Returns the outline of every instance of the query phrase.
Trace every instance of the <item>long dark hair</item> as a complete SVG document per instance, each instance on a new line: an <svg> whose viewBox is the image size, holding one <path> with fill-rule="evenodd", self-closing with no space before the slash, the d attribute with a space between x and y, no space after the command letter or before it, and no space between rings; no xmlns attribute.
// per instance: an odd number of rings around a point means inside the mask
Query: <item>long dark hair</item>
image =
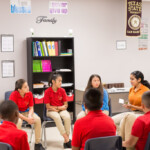
<svg viewBox="0 0 150 150"><path fill-rule="evenodd" d="M18 89L21 89L23 85L26 81L24 79L20 79L16 81L15 84L15 91L18 91Z"/></svg>
<svg viewBox="0 0 150 150"><path fill-rule="evenodd" d="M54 73L50 74L48 81L48 85L51 86L52 86L52 80L57 81L55 80L59 77L63 77L58 73L56 72L52 72Z"/></svg>
<svg viewBox="0 0 150 150"><path fill-rule="evenodd" d="M142 84L150 89L150 85L148 81L146 80L144 80L144 76L142 72L138 71L133 71L135 72L130 73L138 80L140 77L141 81Z"/></svg>
<svg viewBox="0 0 150 150"><path fill-rule="evenodd" d="M97 88L100 92L103 98L103 86L101 81L101 77L100 76L96 74L92 74L89 79L86 87L85 91L90 88L94 88L92 86L92 79L95 77L99 78L100 82L100 86Z"/></svg>

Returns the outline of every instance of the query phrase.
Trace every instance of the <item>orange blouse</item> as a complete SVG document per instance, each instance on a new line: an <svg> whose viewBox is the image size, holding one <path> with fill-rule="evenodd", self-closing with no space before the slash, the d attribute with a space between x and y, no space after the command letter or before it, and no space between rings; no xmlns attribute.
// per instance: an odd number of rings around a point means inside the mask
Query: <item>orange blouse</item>
<svg viewBox="0 0 150 150"><path fill-rule="evenodd" d="M143 93L149 90L149 88L141 84L140 88L135 92L134 89L134 87L133 87L130 89L128 98L131 105L137 106L140 107L141 105L142 97ZM137 109L131 108L132 110L136 110Z"/></svg>

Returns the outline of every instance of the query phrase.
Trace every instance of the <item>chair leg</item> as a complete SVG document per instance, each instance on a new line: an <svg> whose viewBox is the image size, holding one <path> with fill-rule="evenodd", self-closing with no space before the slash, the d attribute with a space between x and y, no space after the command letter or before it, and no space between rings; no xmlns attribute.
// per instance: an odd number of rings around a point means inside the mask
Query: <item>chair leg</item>
<svg viewBox="0 0 150 150"><path fill-rule="evenodd" d="M44 142L45 150L47 148L47 144L46 135L46 129L44 125Z"/></svg>
<svg viewBox="0 0 150 150"><path fill-rule="evenodd" d="M31 133L29 143L31 143L33 133L34 127L35 126L31 125Z"/></svg>

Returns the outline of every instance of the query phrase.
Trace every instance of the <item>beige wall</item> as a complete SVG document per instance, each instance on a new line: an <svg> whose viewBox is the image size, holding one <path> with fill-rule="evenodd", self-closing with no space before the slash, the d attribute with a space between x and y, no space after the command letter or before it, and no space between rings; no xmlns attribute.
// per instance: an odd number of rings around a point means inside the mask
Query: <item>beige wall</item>
<svg viewBox="0 0 150 150"><path fill-rule="evenodd" d="M126 86L130 86L129 81L129 75L131 71L138 69L143 71L146 79L150 79L149 60L150 53L149 50L143 52L137 50L138 46L138 38L130 38L125 36L125 22L126 17L125 12L125 0L67 0L65 0L69 2L69 11L68 15L50 15L48 12L48 4L49 0L32 0L32 14L28 15L19 15L10 14L10 0L4 0L0 2L0 34L14 34L15 39L14 43L15 49L15 53L4 53L0 52L0 61L3 60L10 59L15 60L15 78L1 78L1 64L0 67L0 100L4 99L4 93L5 91L14 89L14 84L17 79L22 78L27 79L26 45L26 38L31 36L29 29L32 27L35 29L35 36L63 36L67 35L69 28L72 28L74 32L75 42L75 67L76 71L75 75L76 79L76 89L84 89L86 85L87 81L89 77L92 73L97 73L101 75L103 82L107 83L116 82L124 82ZM56 24L45 23L37 24L35 23L36 17L41 15L45 15L49 18L55 17L58 21ZM116 51L116 40L127 40L127 50L123 51ZM149 10L150 6L150 2L143 2L143 17L148 18L150 23L150 12Z"/></svg>

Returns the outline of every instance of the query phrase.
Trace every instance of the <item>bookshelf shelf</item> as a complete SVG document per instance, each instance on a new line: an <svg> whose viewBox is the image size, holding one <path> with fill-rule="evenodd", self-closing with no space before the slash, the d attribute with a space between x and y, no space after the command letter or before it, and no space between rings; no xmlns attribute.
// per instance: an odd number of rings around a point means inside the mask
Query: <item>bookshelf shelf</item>
<svg viewBox="0 0 150 150"><path fill-rule="evenodd" d="M33 84L39 83L42 81L48 81L49 75L53 72L57 72L56 71L62 75L63 83L72 83L72 85L66 86L66 85L61 87L66 90L66 93L73 91L74 96L74 100L70 102L69 100L68 103L68 111L72 113L73 115L73 122L75 122L75 83L74 56L74 38L70 37L29 37L31 38L27 38L27 68L28 82L30 90L33 94L40 94L48 88L48 87L37 88L33 88ZM33 50L34 50L33 46L36 42L37 41L38 41L42 43L44 41L46 42L51 41L58 42L58 47L59 51L58 56L34 56ZM33 62L41 61L45 60L51 61L52 71L52 72L33 72ZM40 110L38 105L37 103L34 107L35 111L41 118L42 120L43 114L43 106L42 104ZM72 55L66 55L60 56L59 54L63 53L63 54L67 53L68 48L72 50ZM61 70L61 71L58 70L62 69Z"/></svg>

